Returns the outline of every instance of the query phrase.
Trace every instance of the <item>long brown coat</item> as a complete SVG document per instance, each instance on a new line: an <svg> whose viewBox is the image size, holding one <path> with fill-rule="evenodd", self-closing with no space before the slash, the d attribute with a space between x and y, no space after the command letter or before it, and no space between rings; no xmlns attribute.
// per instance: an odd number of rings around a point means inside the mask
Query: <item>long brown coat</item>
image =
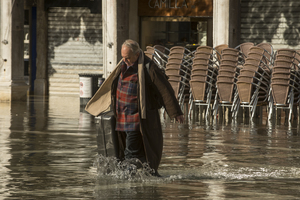
<svg viewBox="0 0 300 200"><path fill-rule="evenodd" d="M159 95L161 95L167 112L171 119L179 115L182 115L182 112L178 104L178 102L174 94L174 91L165 76L157 66L147 57L145 56L144 65L145 66L147 62L150 62L149 72L149 76L145 74L145 79L146 113L146 119L140 118L141 125L140 129L143 137L144 146L147 160L151 168L157 170L161 159L163 147L163 139L161 125L158 110L155 105L156 105L153 93L154 93L152 84L158 89ZM115 77L113 82L111 91L112 97L112 107L115 113L116 95L116 91L118 82L119 72ZM125 144L123 138L123 142L121 145L121 151L123 152ZM144 73L148 73L146 68L144 69ZM120 139L125 137L119 136Z"/></svg>
<svg viewBox="0 0 300 200"><path fill-rule="evenodd" d="M151 168L157 170L161 159L163 147L163 141L162 130L158 110L155 105L156 101L153 94L153 85L158 89L158 93L162 96L166 111L171 119L182 114L181 110L172 88L165 76L153 61L152 61L141 52L139 60L138 75L139 79L138 90L139 91L138 98L140 118L140 128L143 138L146 156L146 158ZM108 101L108 95L111 95L110 103L115 115L116 94L118 78L120 74L120 63L118 65L109 78L104 83L87 105L85 110L96 116L107 109ZM120 152L120 156L122 159L125 143L125 137L120 135L119 138L121 139L119 148ZM145 67L146 63L150 63L149 70L149 76L145 73L148 73ZM108 87L111 82L111 87L108 91Z"/></svg>

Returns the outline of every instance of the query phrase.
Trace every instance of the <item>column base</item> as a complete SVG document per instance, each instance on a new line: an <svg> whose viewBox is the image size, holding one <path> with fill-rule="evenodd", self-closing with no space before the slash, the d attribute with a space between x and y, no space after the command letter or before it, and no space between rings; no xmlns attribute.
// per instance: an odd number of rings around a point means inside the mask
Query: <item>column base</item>
<svg viewBox="0 0 300 200"><path fill-rule="evenodd" d="M36 79L34 82L34 95L40 95L44 96L48 95L48 83L46 79Z"/></svg>
<svg viewBox="0 0 300 200"><path fill-rule="evenodd" d="M14 81L10 81L2 82L0 85L0 100L1 102L18 101L26 101L27 99L29 86L23 81L25 80L18 80Z"/></svg>
<svg viewBox="0 0 300 200"><path fill-rule="evenodd" d="M11 101L26 101L27 99L29 89L29 85L24 82L24 80L14 80L12 81L11 90Z"/></svg>
<svg viewBox="0 0 300 200"><path fill-rule="evenodd" d="M0 102L7 102L11 101L11 88L9 87L0 87Z"/></svg>

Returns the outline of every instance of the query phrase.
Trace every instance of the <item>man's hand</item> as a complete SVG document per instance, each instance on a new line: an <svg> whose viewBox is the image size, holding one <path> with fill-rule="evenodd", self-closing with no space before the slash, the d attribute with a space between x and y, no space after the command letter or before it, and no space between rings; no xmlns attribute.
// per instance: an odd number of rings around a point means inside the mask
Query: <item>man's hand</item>
<svg viewBox="0 0 300 200"><path fill-rule="evenodd" d="M183 123L184 122L184 118L183 115L180 115L175 118L176 120L176 122Z"/></svg>

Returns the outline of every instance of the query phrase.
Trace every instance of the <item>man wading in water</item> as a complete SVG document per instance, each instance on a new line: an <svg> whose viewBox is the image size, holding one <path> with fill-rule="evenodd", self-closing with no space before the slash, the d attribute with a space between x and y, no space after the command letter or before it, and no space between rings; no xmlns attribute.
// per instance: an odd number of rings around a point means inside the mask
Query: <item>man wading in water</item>
<svg viewBox="0 0 300 200"><path fill-rule="evenodd" d="M119 150L118 154L119 159L126 159L137 158L143 163L148 163L151 168L155 170L154 175L159 176L157 170L161 159L163 147L163 140L162 131L158 109L163 105L171 119L175 118L178 123L183 123L183 115L173 90L166 77L151 59L144 55L137 42L132 40L127 40L123 43L121 51L122 60L108 78L106 84L111 83L111 108L113 109L116 119L116 125L115 130L117 131L119 142ZM87 112L91 109L87 104ZM136 162L137 167L142 167ZM101 102L101 106L105 106Z"/></svg>

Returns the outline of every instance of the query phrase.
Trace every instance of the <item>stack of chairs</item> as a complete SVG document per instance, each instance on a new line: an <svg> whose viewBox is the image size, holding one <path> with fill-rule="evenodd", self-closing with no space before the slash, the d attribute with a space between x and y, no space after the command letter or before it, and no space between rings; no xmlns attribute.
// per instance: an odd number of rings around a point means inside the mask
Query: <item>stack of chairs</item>
<svg viewBox="0 0 300 200"><path fill-rule="evenodd" d="M262 43L258 44L255 46L263 48L267 53L268 51L268 53L264 55L267 57L267 61L268 59L270 63L268 63L272 66L274 63L274 54L272 45L268 43Z"/></svg>
<svg viewBox="0 0 300 200"><path fill-rule="evenodd" d="M154 47L148 46L146 47L146 51L144 51L145 55L155 62L159 68L160 68L164 71L166 67L167 62L169 53L170 51L169 49L163 46L159 45L155 45Z"/></svg>
<svg viewBox="0 0 300 200"><path fill-rule="evenodd" d="M226 48L222 50L221 54L221 58L217 80L216 84L217 90L217 94L215 97L214 108L213 106L214 112L214 116L216 117L217 115L219 106L232 106L233 100L234 102L234 97L237 96L236 83L238 75L239 75L240 69L238 66L239 62L240 51L236 49L232 48Z"/></svg>
<svg viewBox="0 0 300 200"><path fill-rule="evenodd" d="M239 50L240 54L239 55L239 62L242 66L244 63L246 58L247 58L250 51L250 48L254 46L254 43L250 42L246 42L244 43L243 43L239 45L236 47L234 48L238 50Z"/></svg>
<svg viewBox="0 0 300 200"><path fill-rule="evenodd" d="M203 105L207 106L205 117L207 120L211 109L211 100L214 98L216 90L216 79L218 74L219 66L219 61L215 53L213 48L208 46L200 46L196 49L192 66L190 85L191 88L190 93L190 103L189 116L191 116L192 109L196 106L199 105L199 106Z"/></svg>
<svg viewBox="0 0 300 200"><path fill-rule="evenodd" d="M215 47L214 46L214 50L218 60L220 61L221 59L221 53L223 49L228 48L228 45L226 44L222 44L220 45L219 45Z"/></svg>
<svg viewBox="0 0 300 200"><path fill-rule="evenodd" d="M192 52L184 47L180 46L175 46L170 49L170 52L168 56L168 60L166 66L165 73L168 77L168 81L169 81L173 89L178 100L179 104L183 110L184 106L185 100L188 100L189 92L190 87L189 82L191 76L191 72L193 56Z"/></svg>
<svg viewBox="0 0 300 200"><path fill-rule="evenodd" d="M300 55L297 51L289 49L278 49L274 64L271 82L271 87L270 110L268 118L271 119L274 106L277 110L277 108L282 108L289 109L289 122L292 118L293 107L295 103L299 103L300 97L299 99L300 91L300 82L299 63Z"/></svg>
<svg viewBox="0 0 300 200"><path fill-rule="evenodd" d="M249 107L250 111L249 113L252 120L255 113L257 104L262 104L267 103L269 93L269 89L271 78L271 73L272 73L271 69L273 54L272 48L268 50L264 49L271 45L260 44L262 45L252 46L249 51L248 55L238 77L237 86L239 98L237 104L242 107ZM261 47L264 46L265 48Z"/></svg>

